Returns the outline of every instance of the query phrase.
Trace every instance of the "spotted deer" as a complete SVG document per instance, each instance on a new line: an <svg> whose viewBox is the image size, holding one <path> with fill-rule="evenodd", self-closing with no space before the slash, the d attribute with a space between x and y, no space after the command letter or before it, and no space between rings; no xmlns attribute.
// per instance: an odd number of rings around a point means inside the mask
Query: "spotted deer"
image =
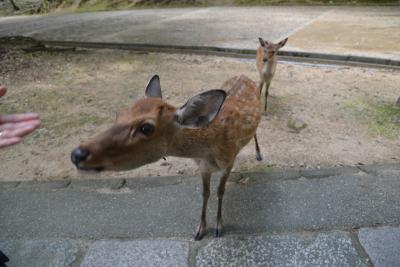
<svg viewBox="0 0 400 267"><path fill-rule="evenodd" d="M259 73L260 80L259 83L259 89L260 97L262 94L262 89L265 82L265 100L264 111L267 112L267 100L269 92L269 88L272 80L274 76L277 64L277 58L278 50L284 46L289 38L285 39L276 44L272 43L268 41L264 41L260 36L259 38L260 45L258 48L256 54L256 66Z"/></svg>
<svg viewBox="0 0 400 267"><path fill-rule="evenodd" d="M107 130L88 140L83 142L71 152L71 160L79 170L110 171L116 171L133 169L168 156L191 158L197 163L201 174L203 185L203 202L200 222L194 240L200 240L206 234L206 212L210 191L210 178L212 173L216 171L222 171L218 189L218 202L217 225L215 234L218 238L222 233L222 202L226 183L237 155L242 148L254 137L256 142L257 158L261 158L255 133L261 117L261 106L256 83L244 76L236 76L227 80L222 86L222 90L212 90L201 93L192 97L179 109L163 101L159 78L156 74L150 81L145 91L145 98L140 99L130 107L120 111L113 125Z"/></svg>

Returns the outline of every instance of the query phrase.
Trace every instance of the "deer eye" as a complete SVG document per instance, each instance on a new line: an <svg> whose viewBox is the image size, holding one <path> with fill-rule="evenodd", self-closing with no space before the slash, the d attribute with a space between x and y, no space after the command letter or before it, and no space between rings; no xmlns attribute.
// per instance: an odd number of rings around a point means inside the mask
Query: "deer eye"
<svg viewBox="0 0 400 267"><path fill-rule="evenodd" d="M154 131L155 126L149 123L144 123L140 128L140 130L143 134L147 136L151 135Z"/></svg>

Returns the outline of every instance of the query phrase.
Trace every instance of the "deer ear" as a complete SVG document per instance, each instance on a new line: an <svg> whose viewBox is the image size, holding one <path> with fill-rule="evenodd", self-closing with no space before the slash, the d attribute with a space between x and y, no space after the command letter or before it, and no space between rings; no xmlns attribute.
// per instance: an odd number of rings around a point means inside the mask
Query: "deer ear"
<svg viewBox="0 0 400 267"><path fill-rule="evenodd" d="M266 43L260 36L259 39L260 45L264 47Z"/></svg>
<svg viewBox="0 0 400 267"><path fill-rule="evenodd" d="M154 75L150 80L146 88L145 92L145 96L148 97L158 98L162 98L162 96L160 84L160 79L158 75Z"/></svg>
<svg viewBox="0 0 400 267"><path fill-rule="evenodd" d="M285 39L280 41L278 44L279 48L282 48L286 43L288 39L289 38L285 38Z"/></svg>
<svg viewBox="0 0 400 267"><path fill-rule="evenodd" d="M222 90L211 90L194 96L187 101L188 102L176 111L175 117L176 121L182 126L184 127L199 128L208 126L213 120L217 115L226 97L226 92Z"/></svg>

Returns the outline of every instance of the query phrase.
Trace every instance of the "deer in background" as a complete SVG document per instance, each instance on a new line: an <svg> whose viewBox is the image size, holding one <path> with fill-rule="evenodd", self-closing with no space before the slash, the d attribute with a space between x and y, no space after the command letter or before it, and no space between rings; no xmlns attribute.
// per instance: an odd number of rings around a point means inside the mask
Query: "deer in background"
<svg viewBox="0 0 400 267"><path fill-rule="evenodd" d="M274 76L277 64L277 58L278 50L284 46L289 38L285 39L276 44L268 41L264 41L260 36L259 38L260 45L258 48L256 54L256 66L259 73L260 78L259 85L259 89L260 97L262 94L262 89L265 82L265 100L264 111L267 112L267 99L268 97L270 84Z"/></svg>
<svg viewBox="0 0 400 267"><path fill-rule="evenodd" d="M138 101L132 106L121 111L118 115L113 125L107 130L84 142L71 152L71 160L79 170L116 171L133 169L143 165L154 162L166 156L173 156L193 158L199 167L203 184L203 202L200 222L194 240L200 240L206 234L206 212L210 191L210 178L212 173L216 171L223 171L218 188L218 204L217 223L215 235L219 237L222 233L222 202L226 183L237 155L242 148L254 137L257 142L255 134L261 118L261 106L256 83L244 76L236 76L226 81L222 86L222 90L212 90L193 96L179 109L163 101L159 78L156 74L150 81L145 91L146 97ZM257 157L261 157L257 143Z"/></svg>

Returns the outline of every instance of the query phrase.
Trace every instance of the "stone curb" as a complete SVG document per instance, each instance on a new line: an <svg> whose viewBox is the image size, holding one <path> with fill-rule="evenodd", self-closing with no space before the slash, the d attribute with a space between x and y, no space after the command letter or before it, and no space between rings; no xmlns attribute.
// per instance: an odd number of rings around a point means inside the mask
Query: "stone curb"
<svg viewBox="0 0 400 267"><path fill-rule="evenodd" d="M199 179L198 175L193 176L166 176L140 177L124 179L100 179L78 180L72 179L49 181L0 181L0 190L29 190L33 191L44 190L57 190L61 189L76 190L96 190L103 189L118 190L126 187L132 190L139 190L149 188L168 186L180 184L189 184L198 183ZM400 164L386 164L382 165L377 165L334 167L328 167L317 169L274 169L269 171L251 172L233 172L229 179L229 183L246 184L247 182L258 183L280 180L311 179L319 179L328 178L333 176L350 175L360 172L363 172L376 175L377 174L389 172L400 172ZM219 174L214 174L213 178L217 179Z"/></svg>
<svg viewBox="0 0 400 267"><path fill-rule="evenodd" d="M223 56L247 58L255 58L256 51L252 49L247 49L227 48L207 46L189 46L167 45L145 44L134 43L90 42L64 41L60 41L40 40L41 43L48 46L62 47L97 48L120 49L127 50L151 52L182 53ZM343 64L359 66L374 67L400 68L400 61L388 59L371 57L366 57L350 55L327 54L319 53L313 53L302 51L279 51L279 54L283 60L290 61L299 61L318 62L330 64Z"/></svg>
<svg viewBox="0 0 400 267"><path fill-rule="evenodd" d="M362 165L358 166L359 169L367 173L375 175L387 172L388 171L395 171L400 172L400 164L387 164L383 165L375 164L373 165Z"/></svg>

